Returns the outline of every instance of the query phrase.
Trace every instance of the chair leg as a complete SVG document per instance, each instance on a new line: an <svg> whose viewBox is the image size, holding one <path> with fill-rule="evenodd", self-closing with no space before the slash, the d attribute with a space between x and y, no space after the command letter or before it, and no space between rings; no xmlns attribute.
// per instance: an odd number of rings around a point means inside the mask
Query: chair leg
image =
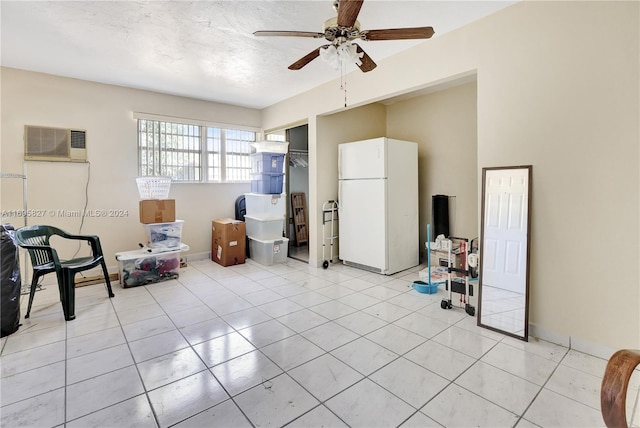
<svg viewBox="0 0 640 428"><path fill-rule="evenodd" d="M61 296L62 300L63 311L66 321L70 321L75 319L75 285L74 281L75 273L65 270L63 273L63 281L62 288L63 292Z"/></svg>
<svg viewBox="0 0 640 428"><path fill-rule="evenodd" d="M29 318L31 309L37 286L38 281L41 275L38 273L34 273L31 284L30 289L29 299L27 311L25 317L25 319Z"/></svg>
<svg viewBox="0 0 640 428"><path fill-rule="evenodd" d="M107 269L106 264L103 259L101 263L102 268L107 288L109 298L113 298L114 297L114 293L113 293Z"/></svg>

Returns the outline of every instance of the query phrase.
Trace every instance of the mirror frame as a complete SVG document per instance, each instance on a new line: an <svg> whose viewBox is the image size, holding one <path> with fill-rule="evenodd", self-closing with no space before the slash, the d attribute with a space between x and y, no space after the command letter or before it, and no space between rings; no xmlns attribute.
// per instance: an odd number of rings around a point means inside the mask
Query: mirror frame
<svg viewBox="0 0 640 428"><path fill-rule="evenodd" d="M532 190L532 165L520 165L518 166L490 167L482 167L482 191L481 214L481 229L479 247L480 260L479 273L479 288L478 303L477 326L485 328L528 342L529 312L530 267L531 229L531 212ZM482 254L484 249L485 207L486 201L486 176L488 171L499 170L524 170L528 170L527 199L527 208L526 219L527 225L526 264L525 283L524 334L521 335L482 323L482 302L483 288L484 266Z"/></svg>

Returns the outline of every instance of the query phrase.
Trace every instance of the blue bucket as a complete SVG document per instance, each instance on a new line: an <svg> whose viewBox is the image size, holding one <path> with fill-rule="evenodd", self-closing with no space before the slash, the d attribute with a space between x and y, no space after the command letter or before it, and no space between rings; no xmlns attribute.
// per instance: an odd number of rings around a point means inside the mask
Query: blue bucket
<svg viewBox="0 0 640 428"><path fill-rule="evenodd" d="M413 282L413 287L417 292L425 294L433 294L437 293L439 283L429 283L419 280Z"/></svg>

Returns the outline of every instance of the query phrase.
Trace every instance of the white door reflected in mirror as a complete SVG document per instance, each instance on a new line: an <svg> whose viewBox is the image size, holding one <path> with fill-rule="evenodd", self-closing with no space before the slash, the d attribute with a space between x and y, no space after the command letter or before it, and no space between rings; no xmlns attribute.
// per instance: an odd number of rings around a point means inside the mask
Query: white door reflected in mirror
<svg viewBox="0 0 640 428"><path fill-rule="evenodd" d="M529 231L529 218L531 194L531 166L519 166L517 167L483 168L483 179L480 263L480 287L478 315L478 325L498 331L523 340L528 340L528 319Z"/></svg>

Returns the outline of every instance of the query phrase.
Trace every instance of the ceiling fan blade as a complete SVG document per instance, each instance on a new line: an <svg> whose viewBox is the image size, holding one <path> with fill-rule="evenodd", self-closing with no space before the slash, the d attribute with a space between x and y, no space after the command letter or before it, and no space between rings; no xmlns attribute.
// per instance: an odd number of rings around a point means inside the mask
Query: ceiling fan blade
<svg viewBox="0 0 640 428"><path fill-rule="evenodd" d="M252 34L255 36L277 36L300 37L324 38L324 33L313 32L299 31L257 31Z"/></svg>
<svg viewBox="0 0 640 428"><path fill-rule="evenodd" d="M289 66L288 69L293 70L299 70L305 66L320 55L320 49L330 45L324 45L312 51Z"/></svg>
<svg viewBox="0 0 640 428"><path fill-rule="evenodd" d="M337 25L345 27L352 27L356 21L364 0L340 0L338 6L338 10Z"/></svg>
<svg viewBox="0 0 640 428"><path fill-rule="evenodd" d="M364 30L360 32L361 38L364 40L372 41L377 40L389 40L412 39L429 39L434 33L433 27L415 27L413 28L387 29L377 30Z"/></svg>
<svg viewBox="0 0 640 428"><path fill-rule="evenodd" d="M377 65L370 57L358 44L354 43L354 44L357 48L357 53L363 53L363 55L360 59L362 63L359 67L363 72L367 72L373 70Z"/></svg>

